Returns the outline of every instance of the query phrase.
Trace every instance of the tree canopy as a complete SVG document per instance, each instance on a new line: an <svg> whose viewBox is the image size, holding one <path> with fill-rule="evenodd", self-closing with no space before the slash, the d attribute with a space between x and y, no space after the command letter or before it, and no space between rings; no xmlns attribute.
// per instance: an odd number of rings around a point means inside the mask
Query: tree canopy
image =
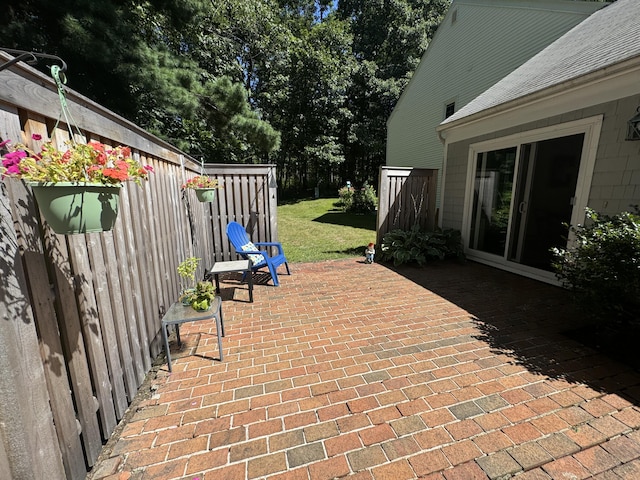
<svg viewBox="0 0 640 480"><path fill-rule="evenodd" d="M150 3L137 0L32 0L9 6L5 13L5 26L0 32L0 46L55 54L67 61L69 86L196 157L214 163L277 163L280 185L292 190L304 190L318 184L334 187L348 179L356 183L373 182L385 158L386 122L451 0L224 0L158 0Z"/></svg>

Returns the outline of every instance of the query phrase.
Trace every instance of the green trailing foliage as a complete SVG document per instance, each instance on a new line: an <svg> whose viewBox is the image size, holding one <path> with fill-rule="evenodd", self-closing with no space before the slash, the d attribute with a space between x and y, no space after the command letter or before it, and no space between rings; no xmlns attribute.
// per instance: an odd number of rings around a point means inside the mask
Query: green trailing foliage
<svg viewBox="0 0 640 480"><path fill-rule="evenodd" d="M575 235L575 243L567 249L552 248L555 259L552 264L557 276L563 285L571 290L577 302L597 320L609 320L640 321L640 212L636 205L633 212L623 212L612 216L602 215L587 207L586 215L589 220L587 224L570 228Z"/></svg>
<svg viewBox="0 0 640 480"><path fill-rule="evenodd" d="M397 266L408 263L417 263L420 267L431 261L453 258L463 261L465 257L463 251L460 231L451 229L430 231L423 231L417 223L409 230L394 230L384 235L381 247L381 261L391 261Z"/></svg>

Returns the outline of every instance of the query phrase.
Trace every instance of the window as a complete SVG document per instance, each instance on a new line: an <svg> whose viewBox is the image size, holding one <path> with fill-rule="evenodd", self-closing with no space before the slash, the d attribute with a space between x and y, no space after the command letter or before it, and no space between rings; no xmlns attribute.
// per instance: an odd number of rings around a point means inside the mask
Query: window
<svg viewBox="0 0 640 480"><path fill-rule="evenodd" d="M448 104L447 104L445 108L445 119L449 117L455 113L455 102L453 102Z"/></svg>

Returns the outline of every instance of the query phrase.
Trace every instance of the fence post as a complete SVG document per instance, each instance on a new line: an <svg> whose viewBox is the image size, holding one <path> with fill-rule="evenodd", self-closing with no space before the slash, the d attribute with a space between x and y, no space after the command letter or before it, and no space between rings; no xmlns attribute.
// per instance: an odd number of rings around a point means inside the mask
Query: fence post
<svg viewBox="0 0 640 480"><path fill-rule="evenodd" d="M270 166L267 173L268 179L267 178L268 184L268 224L270 228L271 241L278 242L279 240L278 236L277 213L277 184L275 167Z"/></svg>
<svg viewBox="0 0 640 480"><path fill-rule="evenodd" d="M376 242L378 246L381 244L383 235L388 231L388 217L390 205L389 202L389 184L388 169L382 166L381 165L379 172L379 177L378 198L379 198L377 215Z"/></svg>

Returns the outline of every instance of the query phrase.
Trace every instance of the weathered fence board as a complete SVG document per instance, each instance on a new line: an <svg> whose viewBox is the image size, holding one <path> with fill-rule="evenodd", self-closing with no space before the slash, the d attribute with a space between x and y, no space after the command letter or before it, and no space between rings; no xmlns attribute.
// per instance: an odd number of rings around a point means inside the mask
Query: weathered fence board
<svg viewBox="0 0 640 480"><path fill-rule="evenodd" d="M49 444L58 445L55 432L44 370L40 358L34 318L29 307L26 280L19 252L16 232L14 231L10 206L4 193L4 186L0 186L2 197L0 201L0 236L2 240L0 262L2 273L0 280L1 299L0 304L0 373L0 423L3 429L0 444L0 470L3 478L63 478L65 470L59 453L48 448Z"/></svg>
<svg viewBox="0 0 640 480"><path fill-rule="evenodd" d="M122 295L114 298L122 302L125 314L124 322L127 328L133 362L137 380L137 384L136 389L142 382L148 369L148 362L145 357L145 343L141 341L138 326L137 319L140 318L141 312L137 310L137 306L134 300L134 294L131 279L131 273L128 263L128 251L124 236L124 228L118 228L117 222L113 233L115 241L116 258Z"/></svg>
<svg viewBox="0 0 640 480"><path fill-rule="evenodd" d="M40 348L51 406L52 413L67 478L79 478L86 470L84 459L75 453L82 450L68 376L64 374L65 366L65 359L60 338L54 303L55 298L53 294L43 247L38 237L38 227L35 222L36 214L34 205L27 200L28 191L22 182L12 181L6 183L6 187L10 190L14 208L18 210L13 216L18 224L16 230L20 232L19 245L28 282L31 287L32 302L35 318L41 319L38 323L38 332ZM28 209L25 213L22 209Z"/></svg>
<svg viewBox="0 0 640 480"><path fill-rule="evenodd" d="M93 274L89 260L89 252L83 235L68 236L72 266L77 273L74 278L79 302L80 315L82 319L81 324L93 386L98 403L98 411L103 429L103 434L107 436L115 429L116 423L115 411L113 401L111 383L109 378L103 337L98 314L92 278Z"/></svg>
<svg viewBox="0 0 640 480"><path fill-rule="evenodd" d="M93 289L95 293L96 313L102 333L102 340L104 344L104 352L106 359L106 366L105 373L108 377L115 413L115 419L119 420L123 417L128 405L124 384L123 372L118 347L114 322L114 317L111 304L111 297L107 275L101 239L103 235L96 233L86 234L87 246L93 279ZM106 233L105 237L112 233Z"/></svg>
<svg viewBox="0 0 640 480"><path fill-rule="evenodd" d="M9 223L19 247L19 261L26 283L23 294L34 337L32 351L16 355L14 372L26 376L35 358L44 374L35 377L33 413L23 417L25 431L18 435L0 421L0 436L17 442L36 439L37 453L31 452L33 474L23 475L24 458L0 447L0 469L11 472L10 480L21 478L84 478L87 465L92 465L144 379L156 355L161 352L160 317L177 298L179 292L178 263L192 255L202 259L197 274L201 279L214 262L237 258L226 237L226 224L233 220L243 223L255 241L277 240L275 168L271 165L200 165L170 145L70 90L66 99L81 132L72 134L75 141L97 140L107 145L128 145L143 164L153 165L155 172L141 187L128 183L121 190L118 218L111 232L69 236L56 235L41 218L30 188L20 181L11 179L0 190L2 204L11 206ZM58 124L60 105L53 80L23 64L0 72L0 140L10 139L37 148L49 138L60 147L71 137L65 124ZM180 186L189 178L203 172L214 177L224 186L212 203L198 203L192 191L180 191ZM0 345L27 326L12 324L13 329L0 328ZM1 251L9 251L9 235L0 237ZM0 296L0 310L11 308L6 297ZM15 389L32 381L25 377L14 383ZM3 265L2 278L21 273L4 271L9 267ZM20 318L7 317L10 322L22 322ZM43 140L31 139L37 132Z"/></svg>
<svg viewBox="0 0 640 480"><path fill-rule="evenodd" d="M385 234L392 230L397 229L407 230L417 223L424 229L433 230L436 225L435 197L436 191L437 170L394 167L381 167L379 178L379 199L377 225L377 243L380 244Z"/></svg>
<svg viewBox="0 0 640 480"><path fill-rule="evenodd" d="M77 408L77 415L81 423L82 442L84 446L89 464L92 465L99 453L102 445L98 420L96 416L97 406L97 400L94 396L91 384L91 376L81 323L80 315L76 305L75 276L71 269L65 237L55 234L49 229L46 234L48 256L52 261L52 267L54 271L54 283L56 287L57 307L61 337L72 388ZM41 319L36 319L39 324Z"/></svg>
<svg viewBox="0 0 640 480"><path fill-rule="evenodd" d="M111 309L117 345L117 351L120 355L123 379L128 401L130 402L134 397L137 391L142 376L142 368L140 368L141 376L137 378L134 362L138 362L141 366L139 351L135 361L134 358L136 351L131 348L123 299L109 294L109 299L111 303ZM113 237L113 233L102 236L105 261L105 270L109 291L118 292L122 291L116 258L116 251Z"/></svg>

